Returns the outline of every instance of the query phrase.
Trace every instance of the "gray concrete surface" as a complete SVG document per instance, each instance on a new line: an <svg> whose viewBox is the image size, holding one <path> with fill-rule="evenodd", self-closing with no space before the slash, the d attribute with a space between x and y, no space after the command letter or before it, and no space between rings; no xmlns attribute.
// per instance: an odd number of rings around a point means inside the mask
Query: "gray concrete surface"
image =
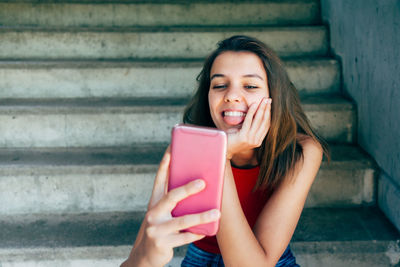
<svg viewBox="0 0 400 267"><path fill-rule="evenodd" d="M378 192L378 203L380 207L385 213L388 218L395 224L398 229L400 229L400 219L399 221L400 215L400 189L395 181L394 181L386 174L382 172L379 177Z"/></svg>
<svg viewBox="0 0 400 267"><path fill-rule="evenodd" d="M118 264L127 257L138 228L143 217L143 213L98 213L70 215L47 215L2 217L0 232L0 261L3 266L96 266L93 264L103 264L107 266ZM373 208L323 208L305 209L292 239L291 246L298 262L304 266L326 266L330 267L343 266L396 266L400 260L400 235L378 209ZM185 247L175 250L175 259L171 262L171 266L177 266L185 252ZM11 244L20 244L16 248Z"/></svg>
<svg viewBox="0 0 400 267"><path fill-rule="evenodd" d="M215 48L217 42L233 35L247 35L256 37L268 44L279 54L284 57L305 55L316 56L325 55L328 49L327 34L325 27L317 26L308 26L306 27L286 27L268 28L264 27L246 28L169 28L164 30L156 28L98 29L81 28L75 29L54 29L48 30L40 29L0 28L0 59L35 59L39 58L48 59L90 59L153 58L203 58Z"/></svg>
<svg viewBox="0 0 400 267"><path fill-rule="evenodd" d="M220 1L192 2L188 1L177 4L172 1L165 1L154 4L144 1L122 1L116 2L80 1L80 3L67 3L37 2L33 3L10 1L0 1L0 25L13 26L13 25L49 27L66 26L88 26L92 27L115 26L143 26L202 25L260 25L311 24L319 22L319 1L315 0L292 1L268 2L257 1L232 4Z"/></svg>
<svg viewBox="0 0 400 267"><path fill-rule="evenodd" d="M389 179L385 179L379 184L384 186L380 193L399 192L400 184L400 53L400 2L396 0L357 0L353 1L337 0L321 0L323 19L330 24L331 41L332 51L341 59L343 72L343 87L346 93L350 95L357 104L358 116L358 143L372 156ZM379 204L400 230L400 219L399 206L394 203L400 203L400 194L391 194L391 202L386 202L387 198L381 195Z"/></svg>
<svg viewBox="0 0 400 267"><path fill-rule="evenodd" d="M61 61L53 62L36 61L0 62L0 98L66 98L99 97L185 97L191 95L196 85L196 78L202 67L202 61L163 61L152 62L134 61L125 62L121 61L91 61L67 62ZM337 61L328 59L318 59L302 60L298 59L285 61L286 68L291 79L301 94L332 93L338 93L340 86L340 69Z"/></svg>
<svg viewBox="0 0 400 267"><path fill-rule="evenodd" d="M115 267L120 265L128 256L132 246L124 245L126 246L97 246L58 248L50 248L0 249L0 263L2 267L84 267ZM177 265L169 265L172 266L179 266Z"/></svg>
<svg viewBox="0 0 400 267"><path fill-rule="evenodd" d="M392 241L374 242L374 249L371 248L370 243L372 242L359 242L350 241L346 242L328 242L324 244L315 242L314 244L307 242L304 253L298 252L294 252L296 259L300 266L315 267L325 266L328 267L342 267L346 266L359 267L373 266L374 267L397 267L399 263L400 255L399 241ZM293 250L298 251L302 244L296 242L293 246ZM312 245L319 248L315 250L315 253L312 253ZM362 253L362 251L371 251L368 253ZM322 244L325 248L321 248Z"/></svg>
<svg viewBox="0 0 400 267"><path fill-rule="evenodd" d="M184 105L169 105L166 100L160 104L142 101L138 100L136 104L127 103L124 99L114 103L102 102L70 102L56 101L48 103L5 103L0 105L0 147L40 147L121 146L144 142L168 142L170 138L170 133L173 126L181 121ZM355 114L351 103L341 98L325 97L304 98L303 107L311 123L320 134L329 141L342 142L352 142L354 136Z"/></svg>
<svg viewBox="0 0 400 267"><path fill-rule="evenodd" d="M63 152L56 149L39 149L35 151L25 152L20 150L6 149L0 150L0 159L1 163L0 174L0 204L0 216L6 216L11 214L72 213L123 211L144 211L151 193L154 179L158 165L166 145L152 145L146 146L137 145L128 148L68 149ZM364 205L369 205L375 202L375 189L376 174L372 162L357 147L336 145L331 147L332 151L332 160L330 164L324 162L312 187L306 203L306 207L336 207Z"/></svg>

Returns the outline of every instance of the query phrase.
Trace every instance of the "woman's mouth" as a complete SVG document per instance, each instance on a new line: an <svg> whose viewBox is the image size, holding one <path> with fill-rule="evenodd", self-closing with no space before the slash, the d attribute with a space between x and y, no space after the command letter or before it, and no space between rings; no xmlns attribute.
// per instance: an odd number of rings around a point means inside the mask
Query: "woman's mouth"
<svg viewBox="0 0 400 267"><path fill-rule="evenodd" d="M234 126L241 124L244 120L246 115L246 113L241 111L224 111L223 114L223 119L226 124Z"/></svg>

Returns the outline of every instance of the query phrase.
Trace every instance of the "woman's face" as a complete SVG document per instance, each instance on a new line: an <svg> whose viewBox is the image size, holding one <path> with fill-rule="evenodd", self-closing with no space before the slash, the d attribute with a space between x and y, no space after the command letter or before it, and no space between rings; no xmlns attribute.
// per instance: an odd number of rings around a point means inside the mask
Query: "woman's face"
<svg viewBox="0 0 400 267"><path fill-rule="evenodd" d="M236 52L228 51L217 56L211 68L210 77L210 85L208 97L211 116L213 121L217 128L226 131L232 128L241 128L243 122L249 106L253 103L259 104L263 98L269 98L269 91L266 73L261 60L256 54L249 52Z"/></svg>

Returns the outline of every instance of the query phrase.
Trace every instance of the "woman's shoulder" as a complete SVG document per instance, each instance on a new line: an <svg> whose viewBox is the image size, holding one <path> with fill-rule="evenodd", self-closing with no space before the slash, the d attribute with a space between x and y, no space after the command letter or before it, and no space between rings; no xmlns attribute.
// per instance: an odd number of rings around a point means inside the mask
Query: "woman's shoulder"
<svg viewBox="0 0 400 267"><path fill-rule="evenodd" d="M302 147L304 159L308 158L309 156L313 156L313 158L317 157L321 157L322 158L323 153L323 149L320 143L311 137L307 135L303 134L298 134L297 137L298 144Z"/></svg>
<svg viewBox="0 0 400 267"><path fill-rule="evenodd" d="M302 147L302 159L297 162L294 169L295 171L294 173L296 177L299 177L302 182L306 182L306 180L309 180L310 184L314 181L316 174L321 164L323 156L323 149L320 143L316 140L309 136L302 134L298 134L297 139L298 144Z"/></svg>

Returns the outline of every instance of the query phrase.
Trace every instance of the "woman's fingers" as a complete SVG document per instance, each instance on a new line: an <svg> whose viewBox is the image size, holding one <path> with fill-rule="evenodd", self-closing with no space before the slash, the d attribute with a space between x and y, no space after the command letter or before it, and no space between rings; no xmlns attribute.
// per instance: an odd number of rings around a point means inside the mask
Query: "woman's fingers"
<svg viewBox="0 0 400 267"><path fill-rule="evenodd" d="M271 120L271 107L272 99L267 99L267 102L263 113L261 122L259 127L255 135L255 138L260 144L262 141L265 137L269 129Z"/></svg>
<svg viewBox="0 0 400 267"><path fill-rule="evenodd" d="M220 212L217 210L210 210L205 212L177 217L166 221L159 224L148 227L146 232L148 237L154 240L158 240L157 242L163 246L168 247L175 247L184 245L195 241L201 239L204 235L195 234L187 232L179 232L182 230L198 225L209 223L218 220L220 217Z"/></svg>
<svg viewBox="0 0 400 267"><path fill-rule="evenodd" d="M167 247L175 247L184 245L198 240L204 237L204 235L196 234L188 232L179 232L182 230L195 226L208 223L215 221L219 219L221 215L219 210L214 209L207 211L201 213L186 215L170 219L166 221L159 224L153 225L148 227L146 232L147 236L159 244L158 246Z"/></svg>
<svg viewBox="0 0 400 267"><path fill-rule="evenodd" d="M152 232L151 235L154 235L154 244L157 247L162 250L170 249L191 243L201 239L205 237L205 235L196 234L189 232L175 233L167 235L155 235L158 233L154 232L154 234Z"/></svg>
<svg viewBox="0 0 400 267"><path fill-rule="evenodd" d="M246 133L249 131L252 124L253 119L254 115L256 112L258 108L258 104L256 103L252 103L247 111L247 112L246 116L244 120L240 131Z"/></svg>
<svg viewBox="0 0 400 267"><path fill-rule="evenodd" d="M157 204L154 208L155 212L170 212L174 209L178 202L190 196L199 192L205 188L205 183L202 179L198 179L188 183L185 185L176 188L168 192Z"/></svg>
<svg viewBox="0 0 400 267"><path fill-rule="evenodd" d="M219 219L221 214L219 210L215 209L204 212L176 217L158 226L159 231L168 233L173 232L178 232L185 229L198 225L210 223L215 221Z"/></svg>
<svg viewBox="0 0 400 267"><path fill-rule="evenodd" d="M269 128L270 112L270 108L272 99L268 98L269 99L264 98L258 103L254 103L249 107L248 113L244 122L241 130L242 138L250 147L255 147L261 145L262 141L266 135Z"/></svg>
<svg viewBox="0 0 400 267"><path fill-rule="evenodd" d="M264 115L267 107L268 99L264 98L260 101L257 111L255 114L250 128L250 132L255 134L259 129L263 121Z"/></svg>
<svg viewBox="0 0 400 267"><path fill-rule="evenodd" d="M228 147L227 158L231 159L234 154L238 151L243 149L254 148L260 145L265 137L267 133L269 128L270 115L270 104L272 100L271 98L264 98L258 103L252 103L249 107L244 121L241 128L238 133L228 133Z"/></svg>
<svg viewBox="0 0 400 267"><path fill-rule="evenodd" d="M168 146L160 163L159 168L157 172L155 180L151 197L148 208L149 209L158 203L165 193L165 188L167 183L170 159L170 146Z"/></svg>

